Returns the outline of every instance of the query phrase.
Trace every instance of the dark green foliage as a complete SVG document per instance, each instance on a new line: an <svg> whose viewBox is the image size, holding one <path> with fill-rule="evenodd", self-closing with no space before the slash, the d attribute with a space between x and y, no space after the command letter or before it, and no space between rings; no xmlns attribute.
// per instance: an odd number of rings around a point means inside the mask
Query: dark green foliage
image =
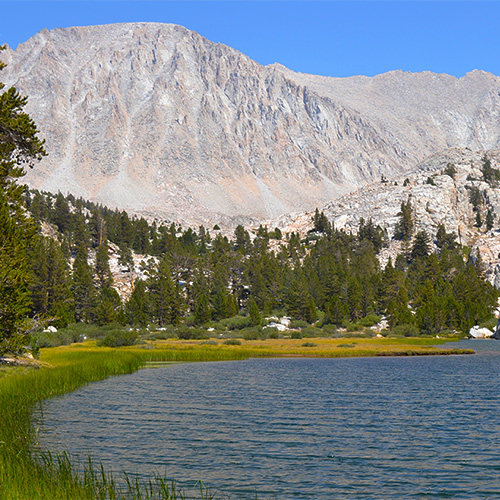
<svg viewBox="0 0 500 500"><path fill-rule="evenodd" d="M250 247L250 237L249 232L245 230L243 226L238 225L235 230L235 249L244 254L248 254Z"/></svg>
<svg viewBox="0 0 500 500"><path fill-rule="evenodd" d="M370 241L373 245L375 252L379 253L384 243L384 233L383 229L379 226L375 226L371 218L367 222L361 217L358 230L358 239L361 241L366 240Z"/></svg>
<svg viewBox="0 0 500 500"><path fill-rule="evenodd" d="M74 297L74 303L75 319L79 322L83 322L90 323L94 321L95 317L95 310L97 302L97 291L94 284L91 269L88 261L87 248L84 246L80 246L77 253L73 266L71 289Z"/></svg>
<svg viewBox="0 0 500 500"><path fill-rule="evenodd" d="M134 284L134 288L130 297L125 306L125 314L127 319L130 324L145 327L149 322L151 318L149 295L147 292L147 283L141 280L137 280Z"/></svg>
<svg viewBox="0 0 500 500"><path fill-rule="evenodd" d="M430 252L429 239L429 235L423 230L418 232L415 238L413 245L411 249L410 258L412 260L419 258L423 258L428 256Z"/></svg>
<svg viewBox="0 0 500 500"><path fill-rule="evenodd" d="M436 234L435 241L437 247L441 249L445 248L452 249L456 248L457 244L456 243L456 239L457 237L455 233L447 233L445 228L443 224L439 224Z"/></svg>
<svg viewBox="0 0 500 500"><path fill-rule="evenodd" d="M482 220L480 211L477 211L476 213L475 222L475 226L479 228L482 226Z"/></svg>
<svg viewBox="0 0 500 500"><path fill-rule="evenodd" d="M191 228L185 230L174 224L160 226L131 218L124 214L68 197L71 218L57 247L64 258L74 257L70 296L74 295L74 316L77 321L104 325L114 321L143 327L155 323L172 330L181 324L180 337L193 338L206 336L206 327L216 320L218 329L239 330L244 338L261 338L266 335L280 336L278 331L259 328L265 316L287 315L306 325L310 325L319 319L323 329L337 334L336 327L347 326L350 335L372 325L385 314L392 328L400 327L400 335L433 334L454 329L465 331L471 324L490 319L497 293L482 278L480 264L466 266L455 236L440 225L434 239L439 252L434 254L427 233L419 232L413 239L413 222L410 202L402 203L398 228L404 251L384 268L380 269L377 254L384 245L386 233L370 221L361 220L355 236L327 225L324 232L313 230L303 239L294 232L281 239L277 251L271 251L269 243L274 234L262 225L254 233L254 241L242 226L238 227L232 240L219 233L214 239L202 226L197 232ZM120 265L135 287L124 308L113 288L109 267L106 237L120 240ZM142 264L148 275L146 282L136 278L130 251L138 240L157 256ZM36 193L30 199L40 213L50 218L56 196ZM32 291L35 305L30 314L44 314L48 310L41 299L46 292L43 283L50 281L45 277ZM47 275L46 255L35 264L41 277ZM95 272L88 266L88 248L95 257ZM323 333L314 326L307 326L309 336ZM463 285L466 269L475 278ZM92 225L103 228L91 239ZM85 221L84 209L93 214L89 223ZM241 308L249 314L244 317L236 315ZM324 219L317 211L318 222Z"/></svg>
<svg viewBox="0 0 500 500"><path fill-rule="evenodd" d="M491 164L491 160L485 156L484 156L482 160L482 168L481 168L483 176L483 180L489 184L496 187L497 184L500 179L500 170L493 168Z"/></svg>
<svg viewBox="0 0 500 500"><path fill-rule="evenodd" d="M433 177L428 177L426 180L426 184L429 184L434 186L436 185L434 180Z"/></svg>
<svg viewBox="0 0 500 500"><path fill-rule="evenodd" d="M261 317L259 309L253 297L250 297L247 302L247 308L248 312L251 322L251 326L256 326L260 324L261 322Z"/></svg>
<svg viewBox="0 0 500 500"><path fill-rule="evenodd" d="M111 272L109 264L108 244L106 239L100 245L96 253L95 261L95 265L96 285L99 290L103 290L112 286L113 282L113 278Z"/></svg>
<svg viewBox="0 0 500 500"><path fill-rule="evenodd" d="M98 297L98 303L95 312L97 324L101 326L110 324L122 320L121 307L122 306L120 297L117 291L110 287L107 286L101 290Z"/></svg>
<svg viewBox="0 0 500 500"><path fill-rule="evenodd" d="M486 230L489 231L493 228L494 222L493 212L491 208L489 208L486 217Z"/></svg>
<svg viewBox="0 0 500 500"><path fill-rule="evenodd" d="M34 163L45 155L43 141L38 140L36 125L23 110L27 100L19 95L14 88L5 89L4 85L0 82L0 157L0 355L6 352L19 353L26 349L29 343L28 329L26 319L31 302L29 288L31 279L27 257L27 250L32 243L34 236L33 227L24 210L23 205L24 186L18 183L19 179L25 175L25 167L32 167ZM0 70L5 66L0 61Z"/></svg>
<svg viewBox="0 0 500 500"><path fill-rule="evenodd" d="M184 307L184 303L179 285L173 280L168 259L164 256L151 272L150 278L148 282L149 298L153 315L160 326L164 326L166 324L175 325L179 324L183 315Z"/></svg>
<svg viewBox="0 0 500 500"><path fill-rule="evenodd" d="M453 179L455 179L455 178L457 171L455 165L451 163L448 163L445 169L444 174L447 175Z"/></svg>
<svg viewBox="0 0 500 500"><path fill-rule="evenodd" d="M317 208L313 217L313 227L312 231L320 233L326 233L330 231L331 227L329 222L327 218L323 212L320 212Z"/></svg>
<svg viewBox="0 0 500 500"><path fill-rule="evenodd" d="M399 219L397 224L395 228L394 239L402 241L409 241L412 236L414 228L412 209L410 199L406 203L402 202L401 205L400 212L398 213Z"/></svg>
<svg viewBox="0 0 500 500"><path fill-rule="evenodd" d="M50 238L38 237L29 253L29 258L32 271L33 280L30 286L32 301L32 311L45 318L51 318L51 324L57 327L63 327L73 320L74 303L70 285L69 266L59 243Z"/></svg>
<svg viewBox="0 0 500 500"><path fill-rule="evenodd" d="M480 206L481 206L483 202L482 195L478 187L476 186L471 186L469 189L469 200L473 207L473 211L477 211Z"/></svg>
<svg viewBox="0 0 500 500"><path fill-rule="evenodd" d="M126 330L117 326L117 328L107 333L105 337L97 342L97 345L101 346L110 347L117 347L130 346L135 344L137 340L138 335L136 331L130 330Z"/></svg>

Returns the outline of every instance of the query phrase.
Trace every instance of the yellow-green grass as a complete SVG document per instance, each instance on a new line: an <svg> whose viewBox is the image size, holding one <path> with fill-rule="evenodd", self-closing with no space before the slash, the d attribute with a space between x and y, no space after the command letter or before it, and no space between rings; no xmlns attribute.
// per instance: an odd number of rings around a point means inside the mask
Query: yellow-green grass
<svg viewBox="0 0 500 500"><path fill-rule="evenodd" d="M260 341L241 341L241 345L226 345L219 341L217 346L201 341L156 341L146 345L115 349L96 347L95 343L79 344L42 350L40 369L8 367L1 370L5 375L0 377L0 496L1 500L16 499L51 499L68 498L87 499L142 498L175 499L182 498L182 494L175 490L175 486L159 478L145 484L127 480L124 489L117 487L115 480L100 467L93 467L91 463L75 464L65 455L56 456L46 455L41 457L35 452L36 438L32 420L33 409L42 400L71 391L85 384L114 375L129 373L151 363L168 362L239 360L254 357L306 356L327 357L407 355L458 353L468 352L464 350L442 350L432 346L445 341L433 339L319 339L271 339ZM211 498L208 493L201 491L199 498Z"/></svg>
<svg viewBox="0 0 500 500"><path fill-rule="evenodd" d="M210 345L203 341L189 340L168 340L151 342L152 349L143 351L143 359L150 361L205 361L231 359L245 359L253 357L334 357L389 356L464 354L471 354L473 350L463 349L446 349L433 347L438 344L444 344L447 340L432 338L395 338L371 339L349 338L336 339L316 338L306 339L274 339L241 341L241 345L228 345L221 342L217 345Z"/></svg>

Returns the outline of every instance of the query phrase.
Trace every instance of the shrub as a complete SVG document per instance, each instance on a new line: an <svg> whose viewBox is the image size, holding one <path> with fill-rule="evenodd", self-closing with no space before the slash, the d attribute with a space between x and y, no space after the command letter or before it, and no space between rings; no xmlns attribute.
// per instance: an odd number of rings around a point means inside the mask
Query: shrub
<svg viewBox="0 0 500 500"><path fill-rule="evenodd" d="M358 320L357 323L362 326L365 327L370 327L380 322L381 318L382 317L374 314L370 314L365 317Z"/></svg>
<svg viewBox="0 0 500 500"><path fill-rule="evenodd" d="M241 341L237 339L228 339L223 342L224 345L238 346L241 345Z"/></svg>
<svg viewBox="0 0 500 500"><path fill-rule="evenodd" d="M323 332L322 330L316 327L310 326L309 327L302 329L302 333L303 337L318 337L322 336Z"/></svg>
<svg viewBox="0 0 500 500"><path fill-rule="evenodd" d="M401 324L403 325L399 325L395 326L392 330L392 333L397 336L411 337L415 337L419 335L420 334L419 330L415 325L409 324Z"/></svg>
<svg viewBox="0 0 500 500"><path fill-rule="evenodd" d="M306 342L301 345L304 347L315 347L318 345L312 342Z"/></svg>
<svg viewBox="0 0 500 500"><path fill-rule="evenodd" d="M97 342L97 346L114 347L130 346L135 344L138 336L136 331L120 330L116 329L107 333L105 337Z"/></svg>
<svg viewBox="0 0 500 500"><path fill-rule="evenodd" d="M294 319L290 321L290 323L289 328L294 329L301 329L309 327L310 325L307 321L295 319Z"/></svg>
<svg viewBox="0 0 500 500"><path fill-rule="evenodd" d="M280 334L278 330L276 328L272 328L272 327L270 328L266 328L265 331L267 338L273 339L277 339L280 338Z"/></svg>
<svg viewBox="0 0 500 500"><path fill-rule="evenodd" d="M336 326L331 324L327 324L322 327L323 333L329 336L336 336L338 335L338 331Z"/></svg>
<svg viewBox="0 0 500 500"><path fill-rule="evenodd" d="M229 330L241 330L248 327L252 326L252 319L248 316L242 316L239 315L221 320L220 323Z"/></svg>
<svg viewBox="0 0 500 500"><path fill-rule="evenodd" d="M245 340L256 340L266 338L265 331L257 327L250 327L242 330L241 329L241 334Z"/></svg>
<svg viewBox="0 0 500 500"><path fill-rule="evenodd" d="M362 327L361 326L354 323L348 322L346 324L346 328L347 332L352 332L361 331L362 329Z"/></svg>
<svg viewBox="0 0 500 500"><path fill-rule="evenodd" d="M301 332L299 331L292 331L291 335L291 339L302 339L303 337Z"/></svg>

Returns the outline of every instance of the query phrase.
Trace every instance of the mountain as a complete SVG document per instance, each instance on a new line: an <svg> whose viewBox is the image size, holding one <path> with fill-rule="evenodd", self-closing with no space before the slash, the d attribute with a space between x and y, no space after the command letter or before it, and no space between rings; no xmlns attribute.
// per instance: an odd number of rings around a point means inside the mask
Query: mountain
<svg viewBox="0 0 500 500"><path fill-rule="evenodd" d="M216 223L227 226L252 223L319 206L384 177L389 179L411 170L427 156L450 147L485 149L500 148L500 78L477 70L460 78L426 72L414 74L397 71L373 77L330 78L296 73L278 64L262 66L232 48L212 42L178 25L136 23L44 30L13 50L9 48L0 55L8 65L0 79L30 97L27 108L47 142L48 156L25 177L31 188L66 192L141 215L178 221L188 225Z"/></svg>

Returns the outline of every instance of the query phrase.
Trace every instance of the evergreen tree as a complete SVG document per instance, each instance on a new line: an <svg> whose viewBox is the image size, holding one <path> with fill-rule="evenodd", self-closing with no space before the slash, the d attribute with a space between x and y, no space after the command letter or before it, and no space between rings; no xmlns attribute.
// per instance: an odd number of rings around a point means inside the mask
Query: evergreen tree
<svg viewBox="0 0 500 500"><path fill-rule="evenodd" d="M492 208L489 208L486 217L486 230L489 231L493 228L494 222L493 213L491 209Z"/></svg>
<svg viewBox="0 0 500 500"><path fill-rule="evenodd" d="M0 355L6 352L21 353L29 344L28 328L25 321L31 304L29 286L31 279L27 257L27 250L32 244L35 233L23 207L24 186L17 182L25 173L24 167L32 167L45 153L42 141L38 139L36 125L23 110L28 99L20 96L14 88L5 89L4 84L0 83L0 156ZM0 70L5 66L0 61Z"/></svg>
<svg viewBox="0 0 500 500"><path fill-rule="evenodd" d="M38 237L34 246L30 252L30 261L34 278L30 288L32 296L32 313L47 318L52 318L52 325L59 327L65 327L73 318L73 299L71 291L67 261L59 243L50 238Z"/></svg>
<svg viewBox="0 0 500 500"><path fill-rule="evenodd" d="M172 278L171 272L168 260L165 256L159 262L155 269L154 268L148 282L148 287L150 294L150 299L151 309L155 318L160 326L164 326L165 324L178 325L183 315L184 307L184 301L179 286Z"/></svg>
<svg viewBox="0 0 500 500"><path fill-rule="evenodd" d="M130 324L146 327L150 320L150 313L151 315L149 300L149 294L148 294L146 282L142 280L136 280L133 291L128 301L125 306L126 316Z"/></svg>
<svg viewBox="0 0 500 500"><path fill-rule="evenodd" d="M328 219L323 212L319 212L318 208L316 208L315 213L312 220L313 224L312 232L325 233L329 232L331 228Z"/></svg>
<svg viewBox="0 0 500 500"><path fill-rule="evenodd" d="M94 321L95 317L95 311L97 300L97 293L92 276L91 268L88 262L87 248L84 246L80 246L77 252L75 260L73 264L72 280L71 287L73 294L75 306L75 318L77 322L83 322L90 323Z"/></svg>
<svg viewBox="0 0 500 500"><path fill-rule="evenodd" d="M98 289L102 290L106 288L110 288L113 284L113 279L109 263L108 244L106 240L104 240L98 249L96 253L95 264L95 271Z"/></svg>
<svg viewBox="0 0 500 500"><path fill-rule="evenodd" d="M445 247L449 249L452 249L456 247L456 237L457 237L455 233L447 233L443 224L439 224L437 230L435 240L436 246L441 249Z"/></svg>
<svg viewBox="0 0 500 500"><path fill-rule="evenodd" d="M419 258L423 258L428 256L430 252L429 241L429 237L426 231L423 230L418 232L415 238L410 254L410 259L413 260Z"/></svg>
<svg viewBox="0 0 500 500"><path fill-rule="evenodd" d="M255 326L260 325L261 321L261 317L259 309L257 304L253 297L251 296L248 300L246 305L248 313L250 317L252 327L253 326Z"/></svg>
<svg viewBox="0 0 500 500"><path fill-rule="evenodd" d="M242 225L238 225L235 230L235 249L245 255L249 253L250 249L250 242L251 244L250 237L248 231L246 231Z"/></svg>
<svg viewBox="0 0 500 500"><path fill-rule="evenodd" d="M58 230L62 233L64 233L70 224L71 220L71 215L68 203L64 196L59 192L54 203L54 207L51 214L50 221L57 226Z"/></svg>
<svg viewBox="0 0 500 500"><path fill-rule="evenodd" d="M412 211L410 200L405 203L402 201L400 211L398 214L399 218L395 228L394 239L402 241L409 241L412 236L414 227Z"/></svg>
<svg viewBox="0 0 500 500"><path fill-rule="evenodd" d="M482 225L482 220L481 215L479 209L476 213L475 224L476 227L480 228Z"/></svg>

